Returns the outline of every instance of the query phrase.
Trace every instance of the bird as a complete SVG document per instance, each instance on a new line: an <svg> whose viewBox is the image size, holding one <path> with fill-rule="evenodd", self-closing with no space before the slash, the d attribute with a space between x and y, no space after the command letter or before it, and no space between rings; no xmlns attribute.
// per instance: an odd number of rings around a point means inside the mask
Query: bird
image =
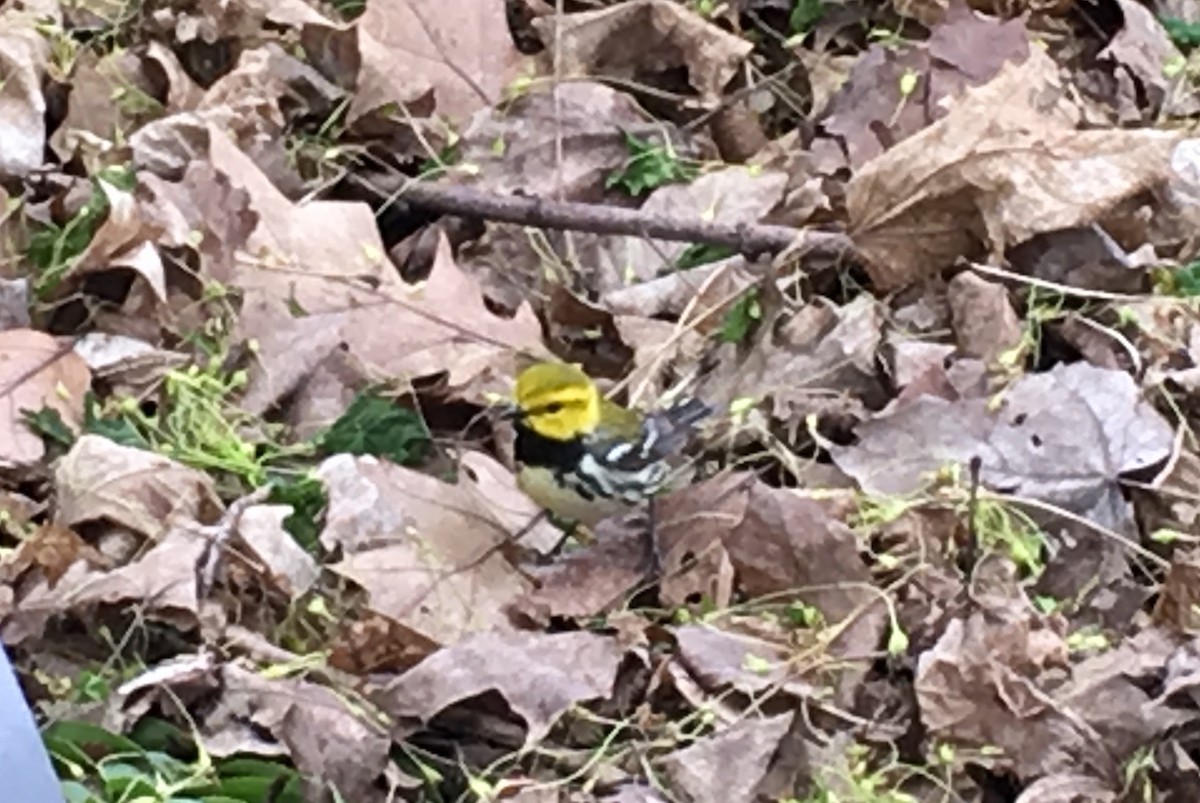
<svg viewBox="0 0 1200 803"><path fill-rule="evenodd" d="M672 462L691 442L701 421L713 413L711 408L698 399L689 398L647 413L623 407L605 398L591 377L575 364L548 361L533 364L518 374L508 411L517 433L514 448L518 486L541 507L561 519L590 528L603 519L625 511L654 496L668 485L672 475Z"/></svg>

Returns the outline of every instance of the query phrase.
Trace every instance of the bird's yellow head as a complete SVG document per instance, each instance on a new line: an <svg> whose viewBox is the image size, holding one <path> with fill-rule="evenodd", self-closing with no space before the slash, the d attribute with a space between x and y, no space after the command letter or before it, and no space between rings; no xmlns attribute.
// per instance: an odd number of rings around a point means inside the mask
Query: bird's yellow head
<svg viewBox="0 0 1200 803"><path fill-rule="evenodd" d="M514 396L517 413L526 426L541 436L554 440L565 441L591 433L601 419L601 394L589 376L577 367L566 363L542 362L525 369L517 377Z"/></svg>

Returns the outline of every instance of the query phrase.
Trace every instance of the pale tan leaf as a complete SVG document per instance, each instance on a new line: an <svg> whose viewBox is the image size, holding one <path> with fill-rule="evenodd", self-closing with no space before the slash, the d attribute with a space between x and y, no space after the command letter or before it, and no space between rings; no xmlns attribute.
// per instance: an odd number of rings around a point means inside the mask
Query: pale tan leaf
<svg viewBox="0 0 1200 803"><path fill-rule="evenodd" d="M91 374L85 362L68 347L50 335L27 329L14 329L0 332L0 466L25 466L37 461L45 453L41 437L26 426L24 420L24 411L36 412L46 407L56 410L69 426L76 427L82 419L84 396L91 383Z"/></svg>
<svg viewBox="0 0 1200 803"><path fill-rule="evenodd" d="M945 118L868 163L851 179L846 192L851 231L875 283L882 288L899 288L937 271L961 256L978 253L981 244L995 254L1042 232L1087 225L1103 218L1127 198L1169 180L1170 152L1180 135L1165 130L1076 130L1078 113L1065 97L1054 61L1036 47L1021 65L1006 65L992 82L966 92Z"/></svg>

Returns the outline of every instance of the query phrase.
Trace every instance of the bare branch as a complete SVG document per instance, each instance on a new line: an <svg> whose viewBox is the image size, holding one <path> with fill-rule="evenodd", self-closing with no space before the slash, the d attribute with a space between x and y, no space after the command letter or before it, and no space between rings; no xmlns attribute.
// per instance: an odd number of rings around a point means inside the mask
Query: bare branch
<svg viewBox="0 0 1200 803"><path fill-rule="evenodd" d="M802 240L805 253L835 259L854 256L855 248L849 237L841 233L762 224L744 225L705 221L612 206L558 201L537 197L500 195L465 186L412 182L395 191L395 198L413 207L451 215L470 217L547 229L580 231L601 234L636 236L666 240L725 246L751 257L766 253L777 253ZM378 193L386 192L361 180L361 184Z"/></svg>

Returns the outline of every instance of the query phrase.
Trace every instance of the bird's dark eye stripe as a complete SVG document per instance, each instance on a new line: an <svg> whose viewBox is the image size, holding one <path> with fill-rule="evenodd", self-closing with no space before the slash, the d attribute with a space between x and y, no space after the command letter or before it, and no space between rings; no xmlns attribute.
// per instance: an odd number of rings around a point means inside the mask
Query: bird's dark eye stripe
<svg viewBox="0 0 1200 803"><path fill-rule="evenodd" d="M561 402L553 402L535 407L530 410L530 414L534 415L547 414L555 414L562 411L565 405Z"/></svg>

